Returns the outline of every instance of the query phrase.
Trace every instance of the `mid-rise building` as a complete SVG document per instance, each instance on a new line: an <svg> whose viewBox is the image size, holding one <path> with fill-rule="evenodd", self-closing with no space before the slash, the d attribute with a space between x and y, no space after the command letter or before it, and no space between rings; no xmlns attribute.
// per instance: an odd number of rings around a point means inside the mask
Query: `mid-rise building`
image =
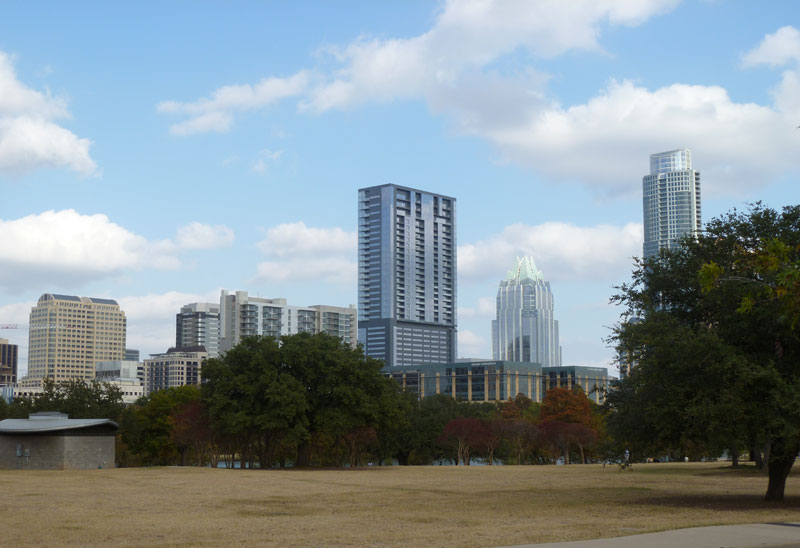
<svg viewBox="0 0 800 548"><path fill-rule="evenodd" d="M554 317L554 299L549 282L545 281L541 271L537 269L532 257L517 258L516 267L508 272L506 279L500 282L496 300L496 318L492 323L493 358L496 360L539 363L544 367L558 367L562 364L558 322Z"/></svg>
<svg viewBox="0 0 800 548"><path fill-rule="evenodd" d="M692 160L691 151L686 148L650 155L650 174L643 176L643 214L644 234L643 255L645 259L657 256L661 249L673 249L683 237L691 235L696 236L701 229L701 206L700 173L692 168Z"/></svg>
<svg viewBox="0 0 800 548"><path fill-rule="evenodd" d="M28 377L32 379L49 379L57 382L77 378L91 381L95 376L95 364L99 361L122 360L125 352L126 336L126 317L115 300L45 293L30 313Z"/></svg>
<svg viewBox="0 0 800 548"><path fill-rule="evenodd" d="M18 345L9 343L9 340L0 338L0 386L12 386L17 382L18 354Z"/></svg>
<svg viewBox="0 0 800 548"><path fill-rule="evenodd" d="M358 200L358 269L359 313L358 340L363 345L366 355L383 361L387 367L427 363L455 362L457 350L457 284L456 199L451 197L391 184L359 189Z"/></svg>
<svg viewBox="0 0 800 548"><path fill-rule="evenodd" d="M144 361L145 391L146 395L158 390L189 385L199 386L201 382L201 374L203 362L207 359L208 354L203 347L191 347L187 348L170 348L166 353L153 355Z"/></svg>
<svg viewBox="0 0 800 548"><path fill-rule="evenodd" d="M237 291L232 294L223 289L220 300L220 336L219 350L224 353L240 342L243 337L252 336L268 336L277 337L305 332L313 334L324 333L340 337L346 343L355 348L357 344L357 309L352 305L348 308L325 305L302 307L289 305L284 298L270 299L250 296L247 291Z"/></svg>
<svg viewBox="0 0 800 548"><path fill-rule="evenodd" d="M384 368L384 373L398 382L404 389L418 394L420 398L440 394L448 395L457 400L472 402L506 401L522 393L535 402L542 402L548 391L553 388L581 388L591 400L599 404L603 402L614 378L609 378L607 368L577 366L543 367L536 363L517 362L498 360L461 360L453 363L415 365Z"/></svg>
<svg viewBox="0 0 800 548"><path fill-rule="evenodd" d="M144 395L144 366L137 361L123 360L116 360L114 361L102 361L97 363L95 369L95 380L108 384L119 388L122 394L123 403L129 405L134 403Z"/></svg>
<svg viewBox="0 0 800 548"><path fill-rule="evenodd" d="M176 347L202 346L206 348L209 357L214 358L219 356L220 318L220 308L218 304L210 303L191 303L182 307L180 311L176 316Z"/></svg>

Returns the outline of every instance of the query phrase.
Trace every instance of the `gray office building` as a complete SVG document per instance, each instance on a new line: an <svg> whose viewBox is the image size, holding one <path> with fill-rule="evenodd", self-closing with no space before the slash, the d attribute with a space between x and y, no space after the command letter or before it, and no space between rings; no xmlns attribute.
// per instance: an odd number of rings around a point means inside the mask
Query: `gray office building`
<svg viewBox="0 0 800 548"><path fill-rule="evenodd" d="M701 210L700 173L692 168L691 150L680 149L650 155L650 174L643 176L643 209L644 237L643 254L645 259L658 256L660 249L673 249L682 237L689 235L697 235L701 228Z"/></svg>
<svg viewBox="0 0 800 548"><path fill-rule="evenodd" d="M368 356L385 361L385 366L405 366L423 363L447 363L455 361L457 348L456 202L455 198L391 184L359 189L358 215L359 229L359 304L358 339Z"/></svg>
<svg viewBox="0 0 800 548"><path fill-rule="evenodd" d="M180 348L201 346L205 348L210 358L214 358L219 355L220 323L220 308L218 304L212 303L192 303L181 307L180 311L176 316L176 347Z"/></svg>

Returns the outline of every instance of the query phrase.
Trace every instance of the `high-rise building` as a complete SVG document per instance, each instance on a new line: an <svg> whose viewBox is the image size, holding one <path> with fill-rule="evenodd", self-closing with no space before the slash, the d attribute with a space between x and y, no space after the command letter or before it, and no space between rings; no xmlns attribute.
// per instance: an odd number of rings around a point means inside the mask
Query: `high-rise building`
<svg viewBox="0 0 800 548"><path fill-rule="evenodd" d="M12 386L17 382L18 360L18 345L14 344L10 344L9 340L0 338L0 386Z"/></svg>
<svg viewBox="0 0 800 548"><path fill-rule="evenodd" d="M692 168L691 150L680 149L650 155L650 174L643 176L643 207L644 237L643 254L645 259L657 256L660 250L674 248L682 237L689 235L697 235L701 228L701 206L700 173Z"/></svg>
<svg viewBox="0 0 800 548"><path fill-rule="evenodd" d="M367 356L383 360L386 366L402 366L429 363L455 362L457 349L457 325L456 310L457 296L456 245L456 200L451 197L390 184L360 189L358 206L359 242L358 286L359 290L359 341L364 347Z"/></svg>
<svg viewBox="0 0 800 548"><path fill-rule="evenodd" d="M204 346L208 353L208 357L213 358L219 356L220 316L220 309L218 304L210 303L192 303L182 307L176 317L176 347Z"/></svg>
<svg viewBox="0 0 800 548"><path fill-rule="evenodd" d="M29 341L28 378L61 381L72 379L93 379L95 375L95 364L99 361L122 360L125 354L126 334L126 317L115 300L45 293L30 313Z"/></svg>
<svg viewBox="0 0 800 548"><path fill-rule="evenodd" d="M549 282L545 281L541 272L536 267L532 257L517 258L516 268L508 272L506 279L500 282L496 300L496 319L492 321L493 359L506 361L539 363L542 367L556 367L562 365L558 323L554 316L554 301Z"/></svg>
<svg viewBox="0 0 800 548"><path fill-rule="evenodd" d="M219 314L220 335L219 342L219 352L226 352L247 336L271 336L277 338L281 336L304 332L313 333L325 333L339 337L353 348L357 346L357 309L352 305L346 308L324 305L316 305L308 307L289 306L285 298L270 299L250 296L247 291L237 291L231 294L226 290L222 290L220 299Z"/></svg>
<svg viewBox="0 0 800 548"><path fill-rule="evenodd" d="M133 349L125 348L124 361L133 361L138 362L140 358L140 351L137 349Z"/></svg>

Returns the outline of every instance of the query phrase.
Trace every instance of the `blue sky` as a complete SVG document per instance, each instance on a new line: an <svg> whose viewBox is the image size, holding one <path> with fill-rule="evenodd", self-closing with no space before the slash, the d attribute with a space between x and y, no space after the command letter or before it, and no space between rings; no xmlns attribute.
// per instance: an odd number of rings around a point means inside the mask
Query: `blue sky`
<svg viewBox="0 0 800 548"><path fill-rule="evenodd" d="M555 2L473 0L444 2L216 2L118 3L6 2L0 5L0 308L0 323L26 327L29 309L43 292L58 292L118 299L128 315L128 344L145 354L163 351L174 342L174 315L183 303L217 299L221 288L286 299L296 305L356 303L356 189L389 182L456 196L458 212L460 357L489 357L496 288L517 255L530 254L553 287L565 364L609 365L613 354L603 341L620 313L607 300L631 270L631 257L641 255L641 183L651 153L687 146L701 175L704 220L759 199L774 207L797 203L800 106L800 6L796 2L686 1L666 0ZM27 330L2 328L0 335L19 345L25 369Z"/></svg>

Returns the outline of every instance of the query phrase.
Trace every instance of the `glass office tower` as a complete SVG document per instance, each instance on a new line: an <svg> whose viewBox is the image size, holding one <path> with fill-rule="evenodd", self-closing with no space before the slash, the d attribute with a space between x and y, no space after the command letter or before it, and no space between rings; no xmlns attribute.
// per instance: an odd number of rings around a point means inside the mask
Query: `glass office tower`
<svg viewBox="0 0 800 548"><path fill-rule="evenodd" d="M554 318L554 308L553 297L549 282L545 281L531 257L517 258L516 268L508 272L507 278L500 282L496 303L496 319L492 321L493 360L518 362L537 363L543 367L554 367L561 366L561 348L559 342L558 322Z"/></svg>
<svg viewBox="0 0 800 548"><path fill-rule="evenodd" d="M660 249L672 249L683 236L690 235L697 235L701 228L700 183L700 173L692 169L691 151L686 148L650 155L650 174L643 176L643 209L644 237L643 254L645 258L650 258L658 255Z"/></svg>
<svg viewBox="0 0 800 548"><path fill-rule="evenodd" d="M453 362L456 358L457 343L456 304L456 215L455 198L390 184L359 189L359 268L358 339L368 356L383 360L386 366L398 366Z"/></svg>

